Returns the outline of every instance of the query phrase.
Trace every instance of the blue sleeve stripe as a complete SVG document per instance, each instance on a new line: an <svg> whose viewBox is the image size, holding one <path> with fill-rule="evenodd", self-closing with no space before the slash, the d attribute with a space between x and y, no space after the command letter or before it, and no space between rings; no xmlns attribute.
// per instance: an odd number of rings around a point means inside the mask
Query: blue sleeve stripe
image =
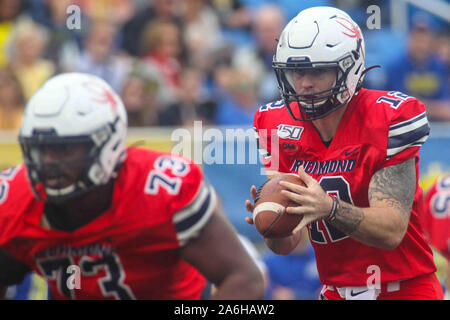
<svg viewBox="0 0 450 320"><path fill-rule="evenodd" d="M415 142L418 141L424 137L429 135L430 129L429 125L430 124L426 123L425 124L413 130L406 132L405 133L393 136L390 136L388 140L388 149L398 148Z"/></svg>
<svg viewBox="0 0 450 320"><path fill-rule="evenodd" d="M180 233L185 231L196 224L203 216L207 211L210 202L211 196L209 193L201 206L197 212L183 220L175 224L175 226L177 233Z"/></svg>
<svg viewBox="0 0 450 320"><path fill-rule="evenodd" d="M204 182L200 188L198 194L193 202L185 208L175 214L173 220L178 239L181 245L183 245L190 239L198 235L198 234L208 221L216 206L216 199L214 190Z"/></svg>

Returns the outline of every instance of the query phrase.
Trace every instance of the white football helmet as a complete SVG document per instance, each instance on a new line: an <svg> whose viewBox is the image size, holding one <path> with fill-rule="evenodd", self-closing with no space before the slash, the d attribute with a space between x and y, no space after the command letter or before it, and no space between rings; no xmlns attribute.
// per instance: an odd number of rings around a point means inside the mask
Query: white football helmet
<svg viewBox="0 0 450 320"><path fill-rule="evenodd" d="M273 66L278 82L281 95L290 114L295 120L304 121L319 119L327 115L348 102L359 89L363 78L365 68L364 63L365 52L363 35L359 27L344 11L331 7L313 7L302 11L288 23L281 34L273 61ZM306 68L336 68L336 79L334 85L327 90L307 95L297 94L292 79L293 70ZM298 104L299 113L295 112L291 108Z"/></svg>
<svg viewBox="0 0 450 320"><path fill-rule="evenodd" d="M48 201L61 201L81 195L95 187L109 182L116 174L121 164L126 157L127 114L121 99L106 82L95 76L79 73L66 73L50 78L32 97L27 104L24 114L21 128L19 132L19 139L32 188L38 197ZM83 171L77 182L67 187L56 189L45 185L42 170L43 165L39 158L39 148L51 145L64 145L70 147L71 143L85 143L90 147L83 164ZM41 183L43 187L38 188Z"/></svg>

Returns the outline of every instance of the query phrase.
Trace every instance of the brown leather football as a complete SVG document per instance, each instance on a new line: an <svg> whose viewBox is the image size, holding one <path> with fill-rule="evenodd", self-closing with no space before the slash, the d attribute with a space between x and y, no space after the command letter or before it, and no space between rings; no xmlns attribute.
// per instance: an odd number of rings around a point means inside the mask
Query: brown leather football
<svg viewBox="0 0 450 320"><path fill-rule="evenodd" d="M303 215L290 214L286 213L285 207L299 205L293 202L282 194L280 191L284 189L278 182L282 180L306 186L297 174L280 174L265 182L258 190L253 213L253 220L257 230L262 235L267 238L280 238L289 236L297 225L301 222Z"/></svg>

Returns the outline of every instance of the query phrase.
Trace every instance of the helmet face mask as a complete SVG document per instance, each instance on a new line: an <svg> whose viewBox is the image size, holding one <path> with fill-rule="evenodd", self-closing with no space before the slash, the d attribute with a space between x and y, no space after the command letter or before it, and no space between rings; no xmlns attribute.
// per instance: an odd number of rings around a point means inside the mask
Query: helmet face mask
<svg viewBox="0 0 450 320"><path fill-rule="evenodd" d="M70 73L57 76L49 80L31 99L27 105L19 135L19 139L31 186L37 198L45 201L58 203L82 196L98 186L105 185L115 177L120 166L126 156L125 142L127 122L125 109L120 99L104 81L94 76L76 73Z"/></svg>
<svg viewBox="0 0 450 320"><path fill-rule="evenodd" d="M36 195L40 196L39 184L45 189L45 200L51 202L62 202L82 195L93 189L96 185L91 182L87 177L89 169L98 157L99 149L95 147L89 137L76 137L65 138L51 137L43 138L38 134L30 138L19 138L23 154L24 162L27 168L32 187ZM46 155L49 153L54 155L50 160Z"/></svg>
<svg viewBox="0 0 450 320"><path fill-rule="evenodd" d="M348 103L358 89L363 78L364 64L364 42L358 26L343 11L330 7L314 7L303 11L288 24L282 32L272 64L276 75L281 95L290 114L297 121L309 121L322 118ZM295 89L292 74L296 72L307 72L316 73L324 69L335 69L336 76L334 83L327 88L304 94ZM351 30L354 34L347 31Z"/></svg>

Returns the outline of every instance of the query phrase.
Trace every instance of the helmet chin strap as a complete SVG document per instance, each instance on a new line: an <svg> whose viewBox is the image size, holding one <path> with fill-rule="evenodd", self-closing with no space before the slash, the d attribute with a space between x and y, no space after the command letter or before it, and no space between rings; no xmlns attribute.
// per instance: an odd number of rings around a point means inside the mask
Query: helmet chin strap
<svg viewBox="0 0 450 320"><path fill-rule="evenodd" d="M355 92L359 91L361 89L362 85L362 80L365 74L369 71L375 68L381 68L381 65L374 65L370 67L363 70L358 81Z"/></svg>

